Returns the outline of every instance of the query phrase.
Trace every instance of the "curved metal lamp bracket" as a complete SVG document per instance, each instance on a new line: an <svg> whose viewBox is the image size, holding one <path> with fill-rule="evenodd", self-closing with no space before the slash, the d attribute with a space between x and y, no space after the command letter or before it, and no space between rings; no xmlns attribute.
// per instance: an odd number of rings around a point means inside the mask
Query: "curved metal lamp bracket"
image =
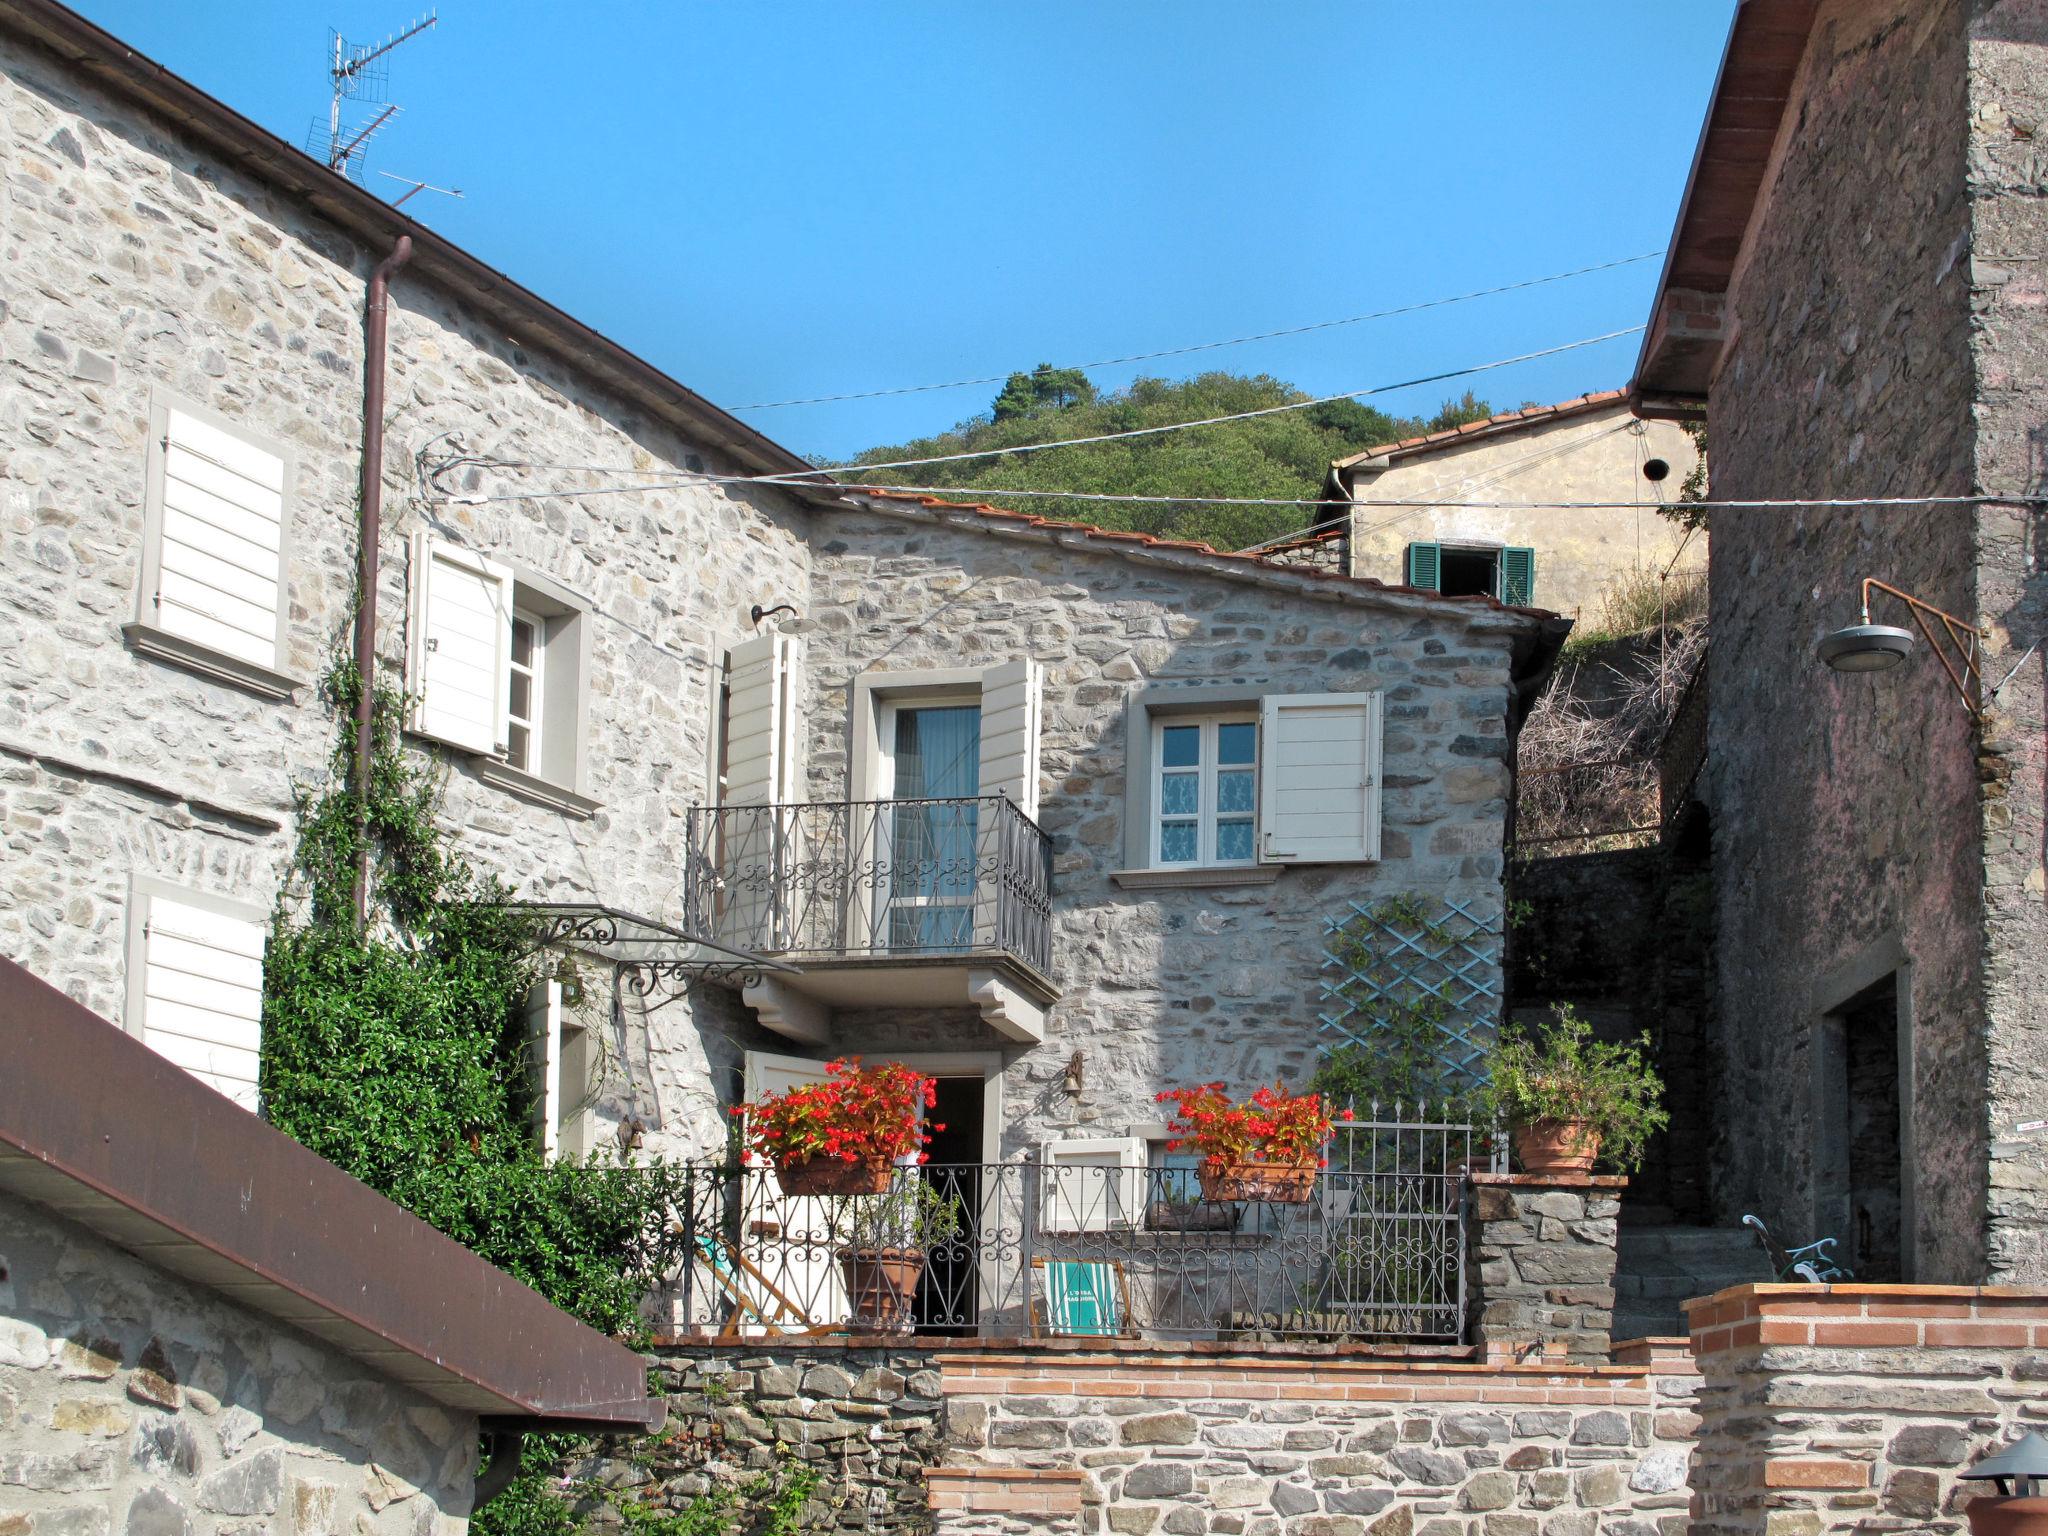
<svg viewBox="0 0 2048 1536"><path fill-rule="evenodd" d="M1872 592L1882 593L1906 604L1913 621L1941 663L1973 722L1981 720L1983 707L1983 683L1978 657L1981 633L1975 626L1879 579L1866 577L1861 584L1861 607L1863 623L1870 625ZM1940 621L1940 638L1930 620Z"/></svg>

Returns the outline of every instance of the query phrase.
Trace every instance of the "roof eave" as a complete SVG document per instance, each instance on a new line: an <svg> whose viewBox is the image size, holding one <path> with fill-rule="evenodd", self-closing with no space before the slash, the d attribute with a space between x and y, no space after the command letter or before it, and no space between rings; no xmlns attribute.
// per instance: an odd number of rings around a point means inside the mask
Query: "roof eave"
<svg viewBox="0 0 2048 1536"><path fill-rule="evenodd" d="M1741 259L1817 13L1820 0L1742 0L1734 14L1660 274L1628 396L1636 414L1655 419L1683 419L1703 409L1729 335L1725 302Z"/></svg>
<svg viewBox="0 0 2048 1536"><path fill-rule="evenodd" d="M37 1204L216 1296L309 1334L381 1375L452 1409L536 1430L644 1432L660 1427L666 1405L649 1397L641 1359L229 1100L10 960L0 959L0 1034L8 1069L0 1078L0 1190Z"/></svg>
<svg viewBox="0 0 2048 1536"><path fill-rule="evenodd" d="M438 284L498 321L509 341L535 349L605 385L754 473L792 473L810 468L801 457L715 405L649 363L304 153L55 0L6 0L0 7L0 27L42 48L102 87L169 120L246 174L276 189L382 255L403 235L414 242L408 276ZM837 499L816 484L787 487L806 499Z"/></svg>

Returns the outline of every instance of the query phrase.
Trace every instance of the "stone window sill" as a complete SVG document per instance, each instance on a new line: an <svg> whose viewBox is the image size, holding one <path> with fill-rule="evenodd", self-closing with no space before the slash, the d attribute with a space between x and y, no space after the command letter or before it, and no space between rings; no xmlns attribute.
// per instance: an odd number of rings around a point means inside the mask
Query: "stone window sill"
<svg viewBox="0 0 2048 1536"><path fill-rule="evenodd" d="M122 632L130 648L145 656L162 661L275 702L293 702L297 689L306 685L305 680L216 651L194 641L167 632L145 622L137 621L123 625Z"/></svg>
<svg viewBox="0 0 2048 1536"><path fill-rule="evenodd" d="M1110 876L1112 883L1126 890L1141 890L1187 888L1216 888L1270 884L1277 880L1284 865L1254 865L1236 867L1141 869L1114 871Z"/></svg>
<svg viewBox="0 0 2048 1536"><path fill-rule="evenodd" d="M603 807L600 802L565 787L514 768L499 759L479 756L472 759L478 777L484 782L530 802L541 805L577 819L588 819Z"/></svg>

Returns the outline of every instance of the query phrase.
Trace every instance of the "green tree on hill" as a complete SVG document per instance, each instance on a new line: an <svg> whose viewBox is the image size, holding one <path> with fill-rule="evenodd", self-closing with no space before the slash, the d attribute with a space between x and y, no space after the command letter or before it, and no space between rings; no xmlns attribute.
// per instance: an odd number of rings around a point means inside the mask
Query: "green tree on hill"
<svg viewBox="0 0 2048 1536"><path fill-rule="evenodd" d="M1052 517L1208 542L1220 549L1239 549L1328 519L1336 509L1316 506L1209 506L1188 502L1115 503L1053 497L1003 497L992 490L1061 490L1123 495L1255 497L1310 502L1321 496L1331 461L1379 444L1484 417L1490 409L1469 392L1428 419L1393 417L1362 402L1343 400L1202 428L1024 454L890 470L875 477L883 483L953 488L982 501ZM1100 395L1079 371L1040 367L1011 375L988 413L961 422L945 433L863 452L855 463L871 464L1089 437L1299 403L1312 397L1276 377L1212 372L1177 381L1142 376L1122 390Z"/></svg>

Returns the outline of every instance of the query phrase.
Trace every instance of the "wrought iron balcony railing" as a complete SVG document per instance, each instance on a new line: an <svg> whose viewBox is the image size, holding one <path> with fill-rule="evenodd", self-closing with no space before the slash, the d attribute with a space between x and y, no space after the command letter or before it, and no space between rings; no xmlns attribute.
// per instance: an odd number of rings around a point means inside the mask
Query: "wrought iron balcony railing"
<svg viewBox="0 0 2048 1536"><path fill-rule="evenodd" d="M1046 835L1005 796L691 808L684 892L693 930L739 950L794 959L1012 955L1045 976L1050 974L1051 852Z"/></svg>
<svg viewBox="0 0 2048 1536"><path fill-rule="evenodd" d="M729 1337L825 1332L953 1334L995 1337L1051 1333L1191 1339L1381 1339L1453 1344L1463 1339L1466 1317L1466 1178L1477 1150L1471 1126L1418 1120L1345 1125L1305 1202L1204 1200L1193 1167L1113 1167L1040 1160L899 1168L887 1193L854 1197L784 1196L770 1167L690 1167L674 1211L686 1258L667 1283L663 1312L680 1330Z"/></svg>

